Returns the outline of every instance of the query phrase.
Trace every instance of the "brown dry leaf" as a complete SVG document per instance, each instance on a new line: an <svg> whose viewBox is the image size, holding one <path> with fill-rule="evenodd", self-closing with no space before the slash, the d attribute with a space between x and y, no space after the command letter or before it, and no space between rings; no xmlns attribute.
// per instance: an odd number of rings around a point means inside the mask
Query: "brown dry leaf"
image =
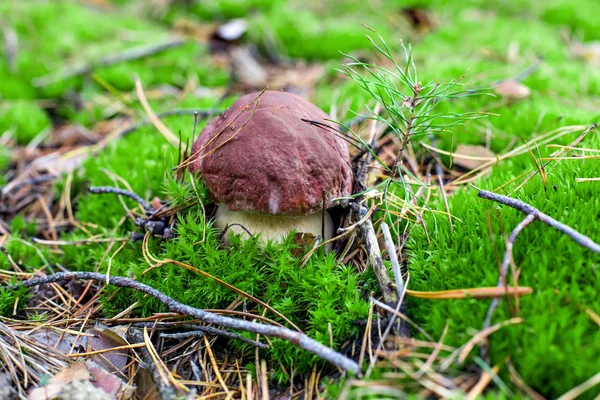
<svg viewBox="0 0 600 400"><path fill-rule="evenodd" d="M87 340L89 351L93 351L109 349L121 346L128 346L127 341L116 331L110 328L98 326L87 330L86 333L94 334L96 337L88 337ZM124 372L129 358L128 350L115 350L91 356L91 359L112 374L119 371Z"/></svg>
<svg viewBox="0 0 600 400"><path fill-rule="evenodd" d="M80 381L89 380L91 376L89 371L87 367L84 363L79 362L72 365L58 372L52 379L53 383L62 384L68 384L74 381Z"/></svg>
<svg viewBox="0 0 600 400"><path fill-rule="evenodd" d="M44 347L49 348L57 352L65 355L70 353L72 347L75 342L76 336L69 333L56 331L51 329L41 329L28 336L32 339L38 342ZM80 338L77 342L81 347L84 343L83 338ZM78 346L74 349L77 350Z"/></svg>
<svg viewBox="0 0 600 400"><path fill-rule="evenodd" d="M107 371L103 367L91 360L86 361L86 365L92 378L91 381L94 387L104 390L107 393L111 395L116 397L116 396L124 385L126 384L116 376L111 374Z"/></svg>
<svg viewBox="0 0 600 400"><path fill-rule="evenodd" d="M453 163L461 167L471 170L476 168L488 162L497 156L491 150L481 145L467 145L459 144L453 153L455 154L452 160ZM467 159L456 156L457 155L466 156L474 158L475 159Z"/></svg>
<svg viewBox="0 0 600 400"><path fill-rule="evenodd" d="M526 98L530 96L531 92L531 89L515 80L506 80L498 85L495 89L496 92L505 98L514 100L518 99L522 99Z"/></svg>
<svg viewBox="0 0 600 400"><path fill-rule="evenodd" d="M140 368L135 377L136 391L135 393L137 397L141 399L154 400L160 400L161 398L159 391L152 377L151 373L148 369L144 368Z"/></svg>
<svg viewBox="0 0 600 400"><path fill-rule="evenodd" d="M82 381L88 381L91 377L90 372L84 363L76 363L60 371L51 379L49 384L44 386L34 388L29 392L28 397L29 400L44 400L56 398L63 389L73 382Z"/></svg>

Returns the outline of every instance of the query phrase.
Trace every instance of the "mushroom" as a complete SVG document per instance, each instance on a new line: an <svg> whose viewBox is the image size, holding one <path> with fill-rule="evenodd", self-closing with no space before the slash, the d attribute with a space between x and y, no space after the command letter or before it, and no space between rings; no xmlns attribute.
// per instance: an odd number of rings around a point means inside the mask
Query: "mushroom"
<svg viewBox="0 0 600 400"><path fill-rule="evenodd" d="M296 95L283 92L267 91L262 94L254 93L240 97L222 114L211 121L202 132L193 146L190 170L202 174L210 195L218 206L214 225L223 230L228 227L236 234L248 233L261 235L262 241L282 241L293 229L298 233L323 236L326 241L334 235L334 228L331 216L324 210L334 206L333 199L351 195L353 178L347 143L331 131L308 121L326 123L328 115L314 105Z"/></svg>

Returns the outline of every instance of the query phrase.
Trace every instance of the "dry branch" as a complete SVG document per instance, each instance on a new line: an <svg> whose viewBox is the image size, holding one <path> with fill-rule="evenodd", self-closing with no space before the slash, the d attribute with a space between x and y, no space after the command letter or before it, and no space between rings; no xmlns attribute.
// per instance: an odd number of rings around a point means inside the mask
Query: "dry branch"
<svg viewBox="0 0 600 400"><path fill-rule="evenodd" d="M541 212L536 208L522 201L509 197L493 193L482 189L478 194L479 197L509 206L527 215L513 230L508 238L504 256L500 271L497 288L503 288L508 292L509 289L506 282L506 277L509 266L512 260L512 251L514 243L517 237L523 229L536 220L539 220L547 225L556 229L568 236L581 246L600 254L600 245L587 236ZM502 299L494 298L488 310L484 324L484 330L489 329L493 313ZM483 359L487 359L487 346L483 345L481 349L481 355Z"/></svg>
<svg viewBox="0 0 600 400"><path fill-rule="evenodd" d="M534 218L564 233L580 245L593 251L600 254L600 245L595 242L589 237L582 234L570 227L561 223L549 216L543 213L536 208L526 203L519 200L487 191L481 190L478 194L479 197L509 206L525 214L534 216Z"/></svg>
<svg viewBox="0 0 600 400"><path fill-rule="evenodd" d="M51 73L33 80L33 85L37 87L44 87L59 81L86 74L97 68L113 65L119 63L138 59L153 55L172 48L182 45L184 41L180 39L176 39L165 43L149 45L126 50L117 54L112 54L93 62L70 66L61 71Z"/></svg>
<svg viewBox="0 0 600 400"><path fill-rule="evenodd" d="M222 316L183 304L167 296L161 292L147 285L125 277L111 276L107 278L104 274L89 272L61 272L44 277L27 280L15 285L4 286L9 289L15 289L21 285L29 287L66 280L76 279L91 280L99 282L107 282L111 285L133 289L150 296L167 306L169 311L193 317L210 324L220 325L232 329L236 329L268 336L275 337L291 342L298 347L308 351L333 364L343 369L361 375L361 368L356 362L311 338L301 333L286 328L263 324Z"/></svg>
<svg viewBox="0 0 600 400"><path fill-rule="evenodd" d="M398 301L398 294L394 287L388 271L383 261L376 235L372 222L370 218L366 218L363 223L359 224L359 229L364 239L367 254L382 293L385 303L390 304L396 304ZM367 213L366 208L355 204L353 208L354 208L358 215L358 219L362 219Z"/></svg>

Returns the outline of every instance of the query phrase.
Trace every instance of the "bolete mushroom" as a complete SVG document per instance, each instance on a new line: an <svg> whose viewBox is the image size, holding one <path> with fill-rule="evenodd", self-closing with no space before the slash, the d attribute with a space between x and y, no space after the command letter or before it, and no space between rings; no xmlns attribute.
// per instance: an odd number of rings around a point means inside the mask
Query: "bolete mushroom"
<svg viewBox="0 0 600 400"><path fill-rule="evenodd" d="M316 236L324 234L324 240L333 236L334 228L330 214L322 211L333 206L333 199L351 195L353 176L346 142L331 131L308 121L326 123L327 114L314 105L296 95L284 92L266 91L261 95L254 93L240 97L222 114L211 121L202 132L192 148L191 171L200 173L204 178L208 191L217 205L215 226L224 230L228 225L234 233L243 234L246 230L253 234L260 234L263 241L281 241L291 230Z"/></svg>

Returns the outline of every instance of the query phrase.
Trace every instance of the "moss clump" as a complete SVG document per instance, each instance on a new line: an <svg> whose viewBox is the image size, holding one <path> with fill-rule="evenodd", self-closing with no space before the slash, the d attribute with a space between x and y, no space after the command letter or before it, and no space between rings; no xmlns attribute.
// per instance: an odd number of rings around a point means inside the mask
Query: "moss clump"
<svg viewBox="0 0 600 400"><path fill-rule="evenodd" d="M519 315L524 318L524 323L507 327L490 337L491 363L502 363L507 355L527 383L548 397L556 397L589 378L600 366L596 355L600 353L600 331L585 310L600 310L600 283L593 269L600 260L599 256L579 246L563 234L537 221L524 230L516 240L513 254L516 267L520 269L519 285L533 287L534 293L521 299ZM418 229L411 239L410 250L411 283L416 290L442 290L481 286L495 286L498 278L498 265L503 255L505 238L523 218L522 214L510 208L483 201L471 190L463 190L449 198L451 213L463 221L451 229L447 223L438 222L430 245ZM548 171L548 183L544 186L537 177L514 196L599 241L596 221L600 215L600 204L595 183L575 183L575 178L595 176L597 171L595 159L584 162L563 161L558 167ZM411 304L411 313L422 327L432 335L439 335L447 322L450 328L447 338L449 344L460 345L470 338L469 329L481 329L489 305L488 301L464 300L443 302L417 301ZM517 160L495 170L492 178L478 183L484 188L493 189L512 177L511 169L520 164ZM506 300L495 313L492 324L512 317ZM584 144L593 148L600 146L600 140L593 138ZM434 227L430 218L428 226Z"/></svg>
<svg viewBox="0 0 600 400"><path fill-rule="evenodd" d="M25 100L11 101L0 107L0 134L8 130L11 130L17 143L22 144L26 144L43 131L51 126L51 121L47 113L33 102Z"/></svg>

